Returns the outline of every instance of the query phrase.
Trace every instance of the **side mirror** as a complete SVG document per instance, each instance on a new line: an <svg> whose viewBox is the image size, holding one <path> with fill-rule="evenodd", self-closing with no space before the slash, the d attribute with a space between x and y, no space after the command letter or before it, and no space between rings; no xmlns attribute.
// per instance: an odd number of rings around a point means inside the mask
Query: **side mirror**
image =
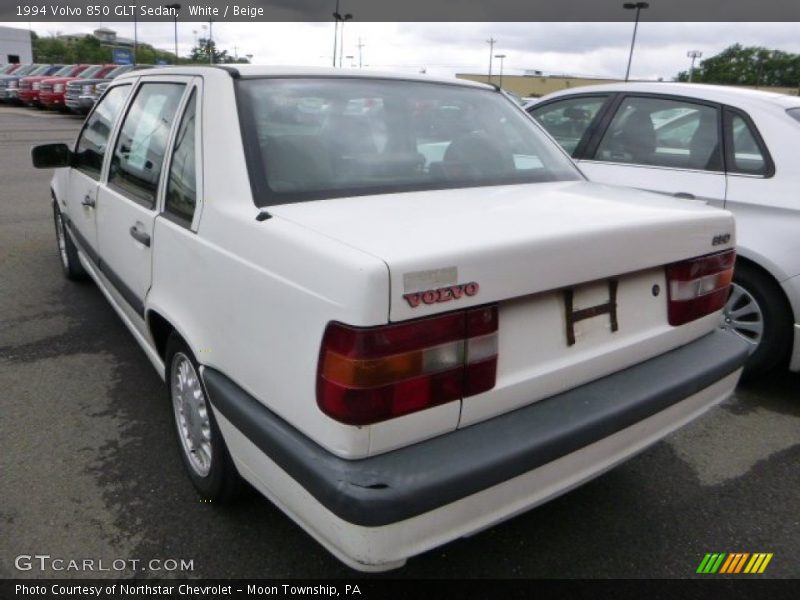
<svg viewBox="0 0 800 600"><path fill-rule="evenodd" d="M34 168L54 168L67 167L71 166L73 154L67 145L62 143L54 143L35 146L31 149L31 155Z"/></svg>

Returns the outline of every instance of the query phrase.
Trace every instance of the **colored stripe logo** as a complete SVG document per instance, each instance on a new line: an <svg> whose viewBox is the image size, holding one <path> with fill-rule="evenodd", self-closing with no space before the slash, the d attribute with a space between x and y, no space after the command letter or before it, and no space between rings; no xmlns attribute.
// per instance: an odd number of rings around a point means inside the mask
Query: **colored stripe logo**
<svg viewBox="0 0 800 600"><path fill-rule="evenodd" d="M699 574L762 574L773 557L773 553L706 553L696 571Z"/></svg>

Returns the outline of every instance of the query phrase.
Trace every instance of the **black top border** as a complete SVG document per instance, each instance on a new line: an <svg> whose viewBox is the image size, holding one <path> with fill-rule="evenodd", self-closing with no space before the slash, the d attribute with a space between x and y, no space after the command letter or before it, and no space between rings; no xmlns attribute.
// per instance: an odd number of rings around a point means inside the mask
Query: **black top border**
<svg viewBox="0 0 800 600"><path fill-rule="evenodd" d="M800 22L800 2L789 0L651 0L647 2L625 2L621 0L572 0L560 3L549 0L243 0L183 0L177 16L178 21L191 22L332 22L337 11L341 18L362 22L631 22L638 11L641 22ZM26 23L53 22L141 22L172 21L177 15L165 9L165 0L116 0L100 3L95 0L68 0L56 3L33 0L3 0L0 10L0 21Z"/></svg>

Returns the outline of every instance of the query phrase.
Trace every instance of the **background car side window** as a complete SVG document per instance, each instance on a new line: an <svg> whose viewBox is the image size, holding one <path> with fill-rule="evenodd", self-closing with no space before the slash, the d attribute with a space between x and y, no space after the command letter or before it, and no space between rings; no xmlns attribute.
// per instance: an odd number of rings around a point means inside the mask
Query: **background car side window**
<svg viewBox="0 0 800 600"><path fill-rule="evenodd" d="M172 214L189 223L193 220L196 203L196 165L195 138L196 90L193 90L181 121L175 142L166 191L165 206L165 212Z"/></svg>
<svg viewBox="0 0 800 600"><path fill-rule="evenodd" d="M113 88L103 97L87 120L76 144L75 157L75 167L95 179L99 179L106 148L113 125L131 89L131 85L124 85Z"/></svg>
<svg viewBox="0 0 800 600"><path fill-rule="evenodd" d="M706 105L670 99L635 97L627 97L620 105L600 143L593 159L601 161L698 170L721 171L722 167L718 109Z"/></svg>
<svg viewBox="0 0 800 600"><path fill-rule="evenodd" d="M728 161L728 171L756 175L765 175L767 163L758 143L754 133L744 118L733 113L728 121L732 151Z"/></svg>
<svg viewBox="0 0 800 600"><path fill-rule="evenodd" d="M144 83L140 88L125 117L112 158L108 182L112 185L150 208L155 206L157 187L164 160L169 135L185 85L176 83Z"/></svg>
<svg viewBox="0 0 800 600"><path fill-rule="evenodd" d="M535 106L530 109L530 113L558 142L568 153L573 154L583 136L599 110L607 100L607 96L597 96L593 97L583 97L554 102L540 107Z"/></svg>

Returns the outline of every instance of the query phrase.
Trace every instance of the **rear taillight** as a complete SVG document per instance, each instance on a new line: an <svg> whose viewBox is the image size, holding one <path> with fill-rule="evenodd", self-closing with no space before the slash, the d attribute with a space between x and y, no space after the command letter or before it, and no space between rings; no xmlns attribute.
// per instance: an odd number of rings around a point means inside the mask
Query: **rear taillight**
<svg viewBox="0 0 800 600"><path fill-rule="evenodd" d="M353 425L371 424L414 412L492 389L496 379L498 312L495 305L402 323L368 328L358 328L334 322L327 326L322 342L317 375L317 402L322 411L338 421Z"/></svg>
<svg viewBox="0 0 800 600"><path fill-rule="evenodd" d="M723 307L729 294L729 286L732 280L735 260L735 251L731 249L720 253L708 255L668 265L666 269L668 288L668 318L670 325L677 326L715 312Z"/></svg>

